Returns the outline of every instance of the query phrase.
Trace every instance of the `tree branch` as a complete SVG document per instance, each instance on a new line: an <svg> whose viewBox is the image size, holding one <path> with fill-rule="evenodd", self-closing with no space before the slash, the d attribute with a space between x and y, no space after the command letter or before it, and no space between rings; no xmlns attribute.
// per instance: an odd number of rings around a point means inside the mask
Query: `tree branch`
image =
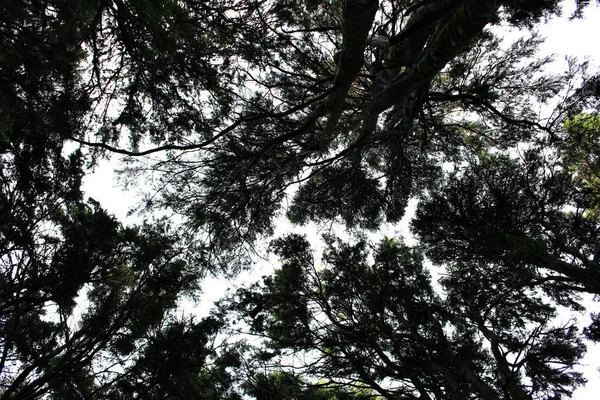
<svg viewBox="0 0 600 400"><path fill-rule="evenodd" d="M371 104L365 109L363 125L363 130L371 132L375 130L378 117L381 113L394 105L400 103L418 88L431 80L450 61L467 49L474 36L479 34L496 13L502 3L498 0L468 0L457 9L447 23L439 29L418 61L406 72L397 77L382 91L376 94Z"/></svg>
<svg viewBox="0 0 600 400"><path fill-rule="evenodd" d="M436 101L442 101L446 100L451 101L464 101L482 106L503 120L503 121L513 125L524 125L536 128L546 132L551 133L551 129L536 122L523 119L515 119L508 116L500 111L488 102L474 95L468 94L466 93L452 94L440 92L431 92L429 95L429 99Z"/></svg>
<svg viewBox="0 0 600 400"><path fill-rule="evenodd" d="M364 62L364 52L368 35L374 20L378 5L378 0L350 0L343 2L342 19L341 25L343 41L339 61L337 66L333 90L330 96L325 100L325 105L329 112L329 116L326 124L324 137L320 146L325 147L332 141L331 134L335 127L344 108L344 101L349 90Z"/></svg>
<svg viewBox="0 0 600 400"><path fill-rule="evenodd" d="M92 142L77 138L73 136L67 136L68 139L86 146L100 148L115 153L135 157L144 156L159 152L173 150L196 150L201 149L215 142L232 131L236 128L244 123L256 121L265 118L275 118L284 117L307 107L321 100L330 94L330 90L320 95L313 98L306 102L279 113L252 115L244 117L225 128L211 138L203 142L186 145L165 145L150 149L141 151L132 151L112 146L108 144L100 142ZM295 136L295 133L289 136ZM288 140L283 138L282 141Z"/></svg>

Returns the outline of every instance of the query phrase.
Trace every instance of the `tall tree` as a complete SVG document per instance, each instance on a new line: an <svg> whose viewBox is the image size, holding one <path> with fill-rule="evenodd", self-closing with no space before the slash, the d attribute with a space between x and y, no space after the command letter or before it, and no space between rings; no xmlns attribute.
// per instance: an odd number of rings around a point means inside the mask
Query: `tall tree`
<svg viewBox="0 0 600 400"><path fill-rule="evenodd" d="M178 321L174 313L181 295L196 295L204 267L186 262L185 253L177 244L177 237L169 234L165 225L124 228L95 203L90 207L76 200L62 198L39 180L32 181L29 191L19 187L22 182L7 174L14 171L3 153L1 199L3 219L0 252L2 262L0 272L0 330L1 370L0 399L29 399L47 396L58 399L112 397L112 392L122 387L124 382L144 380L144 388L135 386L124 391L128 395L146 395L160 389L156 398L174 395L188 389L181 379L195 379L202 391L215 384L217 374L228 376L224 369L232 364L234 358L222 365L220 354L228 351L214 349L214 338L220 327L219 321ZM177 334L195 346L176 347ZM177 360L164 372L164 363L170 358Z"/></svg>
<svg viewBox="0 0 600 400"><path fill-rule="evenodd" d="M442 163L465 144L463 132L507 146L533 133L553 129L540 122L528 103L531 96L547 99L559 90L564 79L535 76L545 61L522 62L532 56L537 40L521 41L506 52L490 33L483 33L484 25L504 19L528 25L556 8L555 2L541 2L527 11L512 3L499 11L500 2L438 1L425 4L413 2L348 1L339 8L335 3L306 4L303 10L286 3L302 17L293 17L279 5L260 7L255 11L268 28L264 33L273 46L263 49L273 61L258 62L244 61L244 75L252 78L248 95L241 95L232 109L238 117L218 129L211 144L198 143L187 148L201 150L193 153L175 153L157 164L137 169L141 174L153 169L158 179L156 189L163 197L152 196L152 205L161 204L184 214L195 229L206 229L216 245L225 249L240 242L251 243L259 236L270 234L273 219L292 184L301 184L288 211L292 221L301 223L309 220L338 219L348 225L374 229L384 218L393 223L402 217L409 198L434 181ZM485 120L484 126L448 118L462 112L478 112Z"/></svg>
<svg viewBox="0 0 600 400"><path fill-rule="evenodd" d="M198 280L213 263L231 272L243 261L244 247L273 232L273 222L288 195L292 198L286 214L294 223L342 221L346 227L371 229L403 218L409 198L422 197L414 226L428 256L448 268L442 294L433 289L419 250L388 239L375 249L371 263L365 241L352 245L327 238L326 270L316 272L306 240L292 236L275 242L274 248L286 262L274 277L230 300L229 307L248 320L257 333L270 336L276 354L321 354L296 380L294 373L252 375L241 388L256 398L282 392L296 396L397 396L428 398L518 398L564 396L583 381L571 368L584 350L573 326L552 326L553 306L539 293L543 288L554 301L577 308L576 292L597 293L597 81L573 69L561 77L542 73L549 59L535 59L536 35L505 45L486 26L502 24L528 28L559 11L558 0L400 0L294 1L260 2L245 0L192 1L106 0L6 0L0 6L0 209L2 392L4 398L67 397L175 397L240 398L233 387L241 349L214 348L222 319L197 320L174 317L179 296L198 292ZM128 179L153 186L143 206L151 211L167 208L183 216L184 226L174 234L163 223L125 229L95 203L83 203L80 185L87 153L66 150L75 141L97 157L109 151L129 156ZM550 103L560 91L568 93L549 119L541 119L535 108ZM303 384L315 377L327 378L320 390ZM576 77L585 79L581 89L569 90ZM585 333L598 338L598 320ZM590 2L578 0L575 16ZM263 352L255 360L275 363ZM76 299L87 299L86 307L78 308ZM350 387L367 388L356 395Z"/></svg>
<svg viewBox="0 0 600 400"><path fill-rule="evenodd" d="M589 191L580 185L585 181L581 176L575 177L552 161L546 162L535 149L523 154L522 160L504 156L483 154L463 171L459 170L450 175L446 183L420 203L413 226L415 232L428 249L428 255L437 262L484 260L511 264L517 269L533 266L539 269L541 274L539 283L552 282L551 288L560 288L571 291L599 294L598 281L598 222L593 213L595 190Z"/></svg>
<svg viewBox="0 0 600 400"><path fill-rule="evenodd" d="M31 120L60 136L96 148L133 156L160 154L159 161L130 167L131 178L153 175L156 195L149 194L147 207L167 207L184 216L197 238L202 231L217 256L269 234L288 188L301 183L290 210L291 219L300 223L311 219L338 218L348 225L375 228L381 220L399 221L409 198L434 181L442 163L464 144L464 133L501 143L512 143L524 134L554 129L556 121L540 122L527 101L532 95L544 100L560 89L560 79L536 76L544 62L519 63L533 54L534 43L524 42L506 52L484 27L503 22L527 28L559 10L558 1L471 1L466 0L410 1L315 1L265 3L222 0L216 2L172 1L156 3L143 0L29 2L13 0L4 3L3 83L6 87L4 103L13 115L32 116L50 102L55 113ZM13 106L42 86L61 101L41 97L35 111ZM462 112L481 114L485 125L449 120ZM26 60L21 56L26 48L37 49ZM577 2L578 12L588 3ZM78 123L78 130L64 123ZM130 145L121 137L128 134Z"/></svg>
<svg viewBox="0 0 600 400"><path fill-rule="evenodd" d="M377 399L377 396L369 389L365 387L356 387L346 388L342 385L318 384L307 384L299 378L288 372L272 372L268 374L259 373L249 379L245 384L245 390L249 395L258 400L274 400L278 399L285 400L356 400Z"/></svg>
<svg viewBox="0 0 600 400"><path fill-rule="evenodd" d="M220 306L250 324L252 332L268 339L267 348L258 352L258 360L272 359L271 369L298 373L337 385L364 385L385 398L445 399L468 398L503 399L562 398L585 381L572 369L585 350L574 326L555 326L551 323L557 312L537 292L525 286L515 287L510 270L491 275L477 265L457 265L443 282L444 300L433 289L420 252L396 240L386 238L371 252L364 240L352 245L327 237L323 269L317 270L309 243L302 237L292 235L273 242L273 248L283 261L282 267L262 282L241 290Z"/></svg>
<svg viewBox="0 0 600 400"><path fill-rule="evenodd" d="M215 392L213 398L225 398L231 387L227 368L236 363L234 352L216 346L215 337L222 323L210 319L199 321L178 318L175 311L182 296L197 296L201 278L209 267L200 248L186 248L167 223L145 224L139 227L124 227L92 200L84 203L81 184L87 158L66 144L69 138L87 134L95 93L84 81L87 49L83 43L101 23L104 8L118 7L110 2L54 2L6 1L0 7L0 191L0 399L67 398L119 398L155 394L156 399L193 392ZM97 90L111 91L110 84L103 82ZM170 358L176 361L164 372L164 362ZM106 46L99 57L106 57ZM194 349L183 344L194 342ZM102 74L111 73L103 67Z"/></svg>

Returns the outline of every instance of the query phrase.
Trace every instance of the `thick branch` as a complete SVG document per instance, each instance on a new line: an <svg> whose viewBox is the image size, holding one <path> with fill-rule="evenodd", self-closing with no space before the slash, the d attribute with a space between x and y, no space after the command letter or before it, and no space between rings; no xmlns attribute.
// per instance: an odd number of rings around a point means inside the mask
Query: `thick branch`
<svg viewBox="0 0 600 400"><path fill-rule="evenodd" d="M363 130L371 131L375 129L379 114L394 105L400 103L416 89L428 82L443 69L446 64L467 49L474 37L479 34L496 13L502 2L497 0L468 0L454 12L453 16L437 33L431 40L430 44L421 57L407 73L400 75L380 93L376 94L370 106L365 109L363 125Z"/></svg>
<svg viewBox="0 0 600 400"><path fill-rule="evenodd" d="M330 140L329 136L335 127L344 108L344 101L349 90L364 62L364 52L368 35L374 20L378 5L378 0L351 0L343 2L342 19L341 25L343 41L339 61L337 66L333 92L325 101L325 105L329 113L322 145L326 146Z"/></svg>
<svg viewBox="0 0 600 400"><path fill-rule="evenodd" d="M600 279L598 271L583 267L579 267L555 258L554 259L538 262L539 267L548 269L561 274L571 279L575 282L583 286L588 292L600 295L600 286L598 283Z"/></svg>
<svg viewBox="0 0 600 400"><path fill-rule="evenodd" d="M494 332L486 327L484 321L479 315L475 315L474 318L477 323L478 328L489 341L491 350L499 370L502 375L501 382L507 387L505 387L512 399L519 400L527 400L530 398L521 385L517 374L512 371L508 362L500 346L500 340Z"/></svg>
<svg viewBox="0 0 600 400"><path fill-rule="evenodd" d="M443 1L428 2L414 11L401 32L389 39L390 45L395 45L408 38L427 27L432 25L444 16L453 11L461 2L461 0L441 0Z"/></svg>

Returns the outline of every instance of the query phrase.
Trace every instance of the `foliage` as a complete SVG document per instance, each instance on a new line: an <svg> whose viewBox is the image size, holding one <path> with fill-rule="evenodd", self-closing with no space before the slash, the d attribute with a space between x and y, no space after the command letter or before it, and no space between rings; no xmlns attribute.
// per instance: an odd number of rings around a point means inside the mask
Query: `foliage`
<svg viewBox="0 0 600 400"><path fill-rule="evenodd" d="M306 385L299 379L288 373L273 372L267 375L263 374L259 374L246 384L246 390L249 395L258 400L269 400L273 399L290 400L364 400L373 398L377 398L368 390L357 388L351 390L347 390L340 386L316 385Z"/></svg>
<svg viewBox="0 0 600 400"><path fill-rule="evenodd" d="M585 381L573 368L586 349L572 324L556 326L551 322L557 313L535 290L528 287L526 275L511 276L511 270L496 270L490 275L485 265L457 264L443 281L443 298L434 290L421 253L397 240L386 238L371 253L365 240L350 245L332 237L325 237L326 247L323 256L324 269L316 270L309 243L303 237L291 235L273 242L273 248L283 261L282 267L270 276L221 303L221 308L246 321L255 333L268 338L267 347L274 350L269 367L275 370L286 364L294 366L284 370L333 384L362 385L386 398L519 398L562 398ZM517 286L520 279L526 283Z"/></svg>
<svg viewBox="0 0 600 400"><path fill-rule="evenodd" d="M536 25L562 12L558 0L328 0L324 1L170 0L5 0L0 3L0 398L157 398L256 399L476 398L497 399L564 398L585 381L573 368L585 352L583 337L598 341L599 315L580 334L574 322L555 323L557 305L582 312L581 294L600 294L598 221L600 210L598 149L600 80L574 59L564 74L550 75L545 71L552 58L538 58ZM281 269L225 298L210 318L191 318L180 311L181 299L199 297L201 278L210 270L232 274L249 265L257 244L273 236L275 219L284 213L292 223L340 226L359 235L353 244L325 234L322 265L317 267L310 244L302 235L288 235L272 242L271 250L282 259ZM80 182L99 158L113 154L127 155L123 176L130 185L140 184L148 194L138 209L146 212L147 222L126 228L93 200L84 201ZM411 225L419 244L413 247L390 237L373 246L360 232L399 222L406 216L410 200L420 201ZM267 340L250 355L248 343L230 344L223 334L241 332ZM523 28L523 37L509 44L497 35L501 26ZM439 282L432 282L428 261L444 271ZM573 19L581 16L589 1L577 1Z"/></svg>
<svg viewBox="0 0 600 400"><path fill-rule="evenodd" d="M168 227L159 225L139 228L124 228L95 203L90 207L81 202L47 203L43 197L33 198L34 203L19 202L21 193L5 180L2 193L6 212L23 218L18 223L2 230L1 310L2 384L2 398L37 398L49 393L53 398L112 397L108 389L118 390L124 381L145 379L146 388L129 388L125 393L159 392L158 399L183 386L177 374L186 374L201 380L200 370L187 371L184 360L178 360L169 370L169 376L160 375L166 359L181 357L190 351L187 347L175 347L176 331L190 335L196 349L189 364L209 367L216 354L211 344L219 326L216 321L176 321L173 313L181 296L196 293L202 269L186 262L174 236L167 233ZM9 203L13 194L18 202ZM161 354L159 364L155 354Z"/></svg>
<svg viewBox="0 0 600 400"><path fill-rule="evenodd" d="M294 221L334 219L352 226L375 228L383 221L396 222L402 218L409 199L436 182L444 162L457 162L457 156L479 139L500 148L555 128L562 121L541 122L531 107L532 96L547 101L573 77L551 77L538 75L547 60L532 59L538 39L522 40L506 51L485 27L489 23L533 24L558 11L557 1L517 2L482 1L442 0L425 4L413 1L287 2L263 3L222 0L216 2L172 1L156 3L143 0L70 2L54 1L29 7L27 2L12 0L4 4L7 36L12 28L22 33L5 45L7 105L40 85L60 100L42 99L35 110L15 110L16 115L32 115L48 103L54 111L47 117L30 119L64 139L68 138L97 150L106 150L135 157L161 153L158 159L132 161L127 174L130 180L154 185L145 205L150 212L165 208L183 216L189 229L207 245L214 260L240 258L240 245L252 247L256 240L272 233L273 222L290 187L301 185L289 212ZM20 60L23 46L39 49L30 59ZM37 83L27 84L21 76L38 77ZM456 115L478 115L477 122ZM334 181L345 182L345 188L329 184ZM373 199L367 205L360 198Z"/></svg>
<svg viewBox="0 0 600 400"><path fill-rule="evenodd" d="M224 347L218 351L214 341L220 326L218 321L177 320L175 312L183 296L196 297L207 266L201 253L189 254L198 249L186 249L167 222L145 223L138 227L124 227L91 199L84 203L81 186L86 158L81 149L69 150L66 138L85 134L93 92L83 86L81 66L86 54L81 41L90 34L88 23L99 16L90 2L28 2L8 1L2 3L0 66L2 72L0 98L0 368L0 397L13 399L48 398L118 398L156 393L159 399L175 393L184 380L203 380L202 389L225 394L229 389L227 366L221 360L229 351ZM177 331L192 338L197 349L191 360L182 360L164 376L160 368L165 357L181 358L189 349L173 346ZM136 383L147 378L145 387L127 387L126 382ZM163 354L158 364L156 354Z"/></svg>
<svg viewBox="0 0 600 400"><path fill-rule="evenodd" d="M597 221L600 217L600 193L597 192L600 185L600 146L598 145L600 138L600 116L596 113L582 113L576 115L565 121L565 129L568 133L568 137L564 144L564 160L565 168L572 176L580 190L584 191L588 202L588 207L585 217L593 221Z"/></svg>
<svg viewBox="0 0 600 400"><path fill-rule="evenodd" d="M513 265L515 269L529 265L539 268L543 281L549 282L550 293L558 289L561 293L572 291L599 293L596 286L598 269L596 257L598 240L597 221L591 220L589 214L590 192L582 189L580 179L575 179L552 160L548 161L539 156L539 152L532 149L519 160L505 156L483 155L464 171L457 171L449 176L445 184L419 205L413 225L413 229L428 250L428 255L437 262L483 260Z"/></svg>

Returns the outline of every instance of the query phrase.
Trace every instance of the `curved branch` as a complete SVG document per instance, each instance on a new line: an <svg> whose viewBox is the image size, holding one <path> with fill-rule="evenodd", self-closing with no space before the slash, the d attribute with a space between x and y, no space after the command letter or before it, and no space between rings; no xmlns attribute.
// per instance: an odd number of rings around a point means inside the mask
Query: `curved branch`
<svg viewBox="0 0 600 400"><path fill-rule="evenodd" d="M150 149L141 151L132 151L112 146L108 144L100 142L92 142L77 138L73 136L67 136L68 139L86 146L100 148L115 153L135 157L144 156L159 152L173 150L199 150L215 142L232 131L239 126L244 123L256 121L265 118L277 118L287 116L305 108L321 100L329 95L330 90L320 95L313 98L306 102L279 113L253 115L242 118L225 128L211 138L203 142L186 145L177 145L173 144L165 145ZM284 142L287 138L282 139ZM295 134L289 136L295 136Z"/></svg>
<svg viewBox="0 0 600 400"><path fill-rule="evenodd" d="M469 103L476 104L485 108L501 119L505 122L514 125L524 125L535 128L552 134L551 128L542 125L537 122L524 119L516 119L508 116L500 111L487 101L473 95L465 93L451 94L440 92L432 92L428 94L430 100L438 101L442 101L446 100L451 101L465 101Z"/></svg>

